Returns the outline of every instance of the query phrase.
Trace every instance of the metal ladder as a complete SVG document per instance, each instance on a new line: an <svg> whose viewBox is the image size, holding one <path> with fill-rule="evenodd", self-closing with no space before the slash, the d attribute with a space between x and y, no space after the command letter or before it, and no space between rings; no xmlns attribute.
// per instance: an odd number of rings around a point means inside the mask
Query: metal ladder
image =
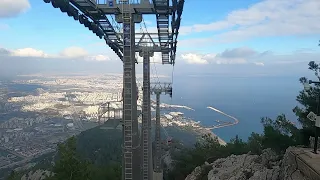
<svg viewBox="0 0 320 180"><path fill-rule="evenodd" d="M142 137L142 149L143 147L142 156L143 156L142 163L143 167L142 168L142 179L145 180L149 180L149 171L150 165L149 160L150 162L149 145L149 130L150 132L149 125L150 116L149 118L150 105L149 107L150 101L150 90L150 81L149 76L150 78L149 69L149 54L148 50L143 50L143 69L144 67L143 74L143 95L144 93L143 100L143 108Z"/></svg>
<svg viewBox="0 0 320 180"><path fill-rule="evenodd" d="M161 140L161 135L160 130L161 126L160 121L160 97L161 91L157 91L159 92L156 92L156 120L155 137L155 156L154 167L154 171L159 173L162 172L161 159L161 155L162 155L161 151L161 149L162 151L160 142Z"/></svg>
<svg viewBox="0 0 320 180"><path fill-rule="evenodd" d="M124 55L123 59L124 73L124 85L123 83L124 89L124 97L123 105L124 103L123 110L123 120L124 128L123 132L124 140L124 175L123 180L133 180L133 141L132 134L133 128L132 130L133 124L132 119L133 115L137 115L132 111L132 88L137 88L132 86L132 80L131 82L132 72L132 57L131 36L132 38L131 30L132 24L130 8L130 4L129 0L121 0L120 3L122 3L122 7L123 29L123 37L124 44L123 49Z"/></svg>

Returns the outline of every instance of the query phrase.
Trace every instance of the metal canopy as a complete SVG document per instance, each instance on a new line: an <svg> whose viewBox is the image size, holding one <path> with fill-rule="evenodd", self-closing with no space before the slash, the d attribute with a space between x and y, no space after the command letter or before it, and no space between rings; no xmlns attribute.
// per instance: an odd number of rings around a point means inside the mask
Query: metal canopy
<svg viewBox="0 0 320 180"><path fill-rule="evenodd" d="M162 64L175 64L175 60L176 54L178 33L180 26L182 12L183 10L184 0L170 0L171 4L170 5L169 0L152 0L152 4L148 1L143 1L139 4L130 4L131 13L140 15L147 14L155 14L157 19L158 39L159 48L154 52L162 52ZM121 8L122 4L118 3L114 0L112 2L112 4L107 3L110 1L104 1L102 5L99 1L89 0L70 0L69 2L86 16L99 26L103 31L105 40L107 45L116 53L121 60L123 59L123 38L122 33L116 31L114 27L115 22L109 20L106 15L122 15ZM139 52L142 48L137 48L136 51ZM171 25L171 32L169 32L169 25ZM170 15L173 18L169 18Z"/></svg>

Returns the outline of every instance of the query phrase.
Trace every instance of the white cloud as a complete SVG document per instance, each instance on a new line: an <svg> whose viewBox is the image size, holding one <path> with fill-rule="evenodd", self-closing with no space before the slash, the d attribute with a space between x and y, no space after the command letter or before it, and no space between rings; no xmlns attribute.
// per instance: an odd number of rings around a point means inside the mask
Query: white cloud
<svg viewBox="0 0 320 180"><path fill-rule="evenodd" d="M88 56L88 52L84 49L79 47L67 47L69 48L65 48L60 54L62 57L69 58L80 58Z"/></svg>
<svg viewBox="0 0 320 180"><path fill-rule="evenodd" d="M205 56L200 55L191 53L186 53L188 54L183 54L181 55L182 59L186 61L189 64L208 64L208 62L205 58L204 60Z"/></svg>
<svg viewBox="0 0 320 180"><path fill-rule="evenodd" d="M110 56L105 55L101 54L95 55L89 55L89 54L85 49L78 47L72 47L66 48L63 50L58 54L48 54L41 50L39 50L32 48L24 48L11 50L3 48L0 47L0 56L4 56L23 57L33 57L37 58L64 59L69 59L73 60L75 59L79 60L98 61L108 61L112 59Z"/></svg>
<svg viewBox="0 0 320 180"><path fill-rule="evenodd" d="M11 56L28 57L41 57L45 58L50 56L49 55L40 50L38 50L31 48L25 48L21 49L11 50L10 53Z"/></svg>
<svg viewBox="0 0 320 180"><path fill-rule="evenodd" d="M222 52L217 54L213 53L204 54L192 53L181 54L182 59L186 61L186 63L191 64L241 64L252 63L256 65L262 66L265 65L261 62L256 62L255 59L259 59L259 58L264 56L265 53L259 53L252 49L245 47L239 47L241 48L227 49Z"/></svg>
<svg viewBox="0 0 320 180"><path fill-rule="evenodd" d="M262 62L254 62L255 65L260 66L264 66L264 63Z"/></svg>
<svg viewBox="0 0 320 180"><path fill-rule="evenodd" d="M154 53L153 57L150 57L150 62L153 63L157 63L155 64L162 63L162 57L161 53L157 52L155 53ZM136 53L136 57L139 63L142 63L143 61L143 57L140 56L139 53Z"/></svg>
<svg viewBox="0 0 320 180"><path fill-rule="evenodd" d="M151 63L162 63L162 54L160 53L154 53L154 56L150 58Z"/></svg>
<svg viewBox="0 0 320 180"><path fill-rule="evenodd" d="M0 19L3 18L15 17L16 16L20 14L25 12L26 11L31 7L29 1L27 0L0 0Z"/></svg>
<svg viewBox="0 0 320 180"><path fill-rule="evenodd" d="M254 37L271 36L294 35L307 35L318 34L320 31L320 24L318 23L320 16L320 0L265 0L255 4L247 8L233 11L223 20L214 22L207 24L197 24L190 26L181 27L181 32L186 33L210 31L226 31L213 37L216 39L219 38L219 42L228 42L241 40ZM207 38L207 42L213 41L213 38Z"/></svg>
<svg viewBox="0 0 320 180"><path fill-rule="evenodd" d="M90 56L86 59L93 61L107 61L111 60L111 58L107 56L103 55L96 55L94 56Z"/></svg>
<svg viewBox="0 0 320 180"><path fill-rule="evenodd" d="M194 32L212 31L214 31L224 29L229 27L233 25L226 21L218 21L220 22L215 22L208 24L195 24L191 26L183 26L181 27L179 32L183 35L185 35Z"/></svg>
<svg viewBox="0 0 320 180"><path fill-rule="evenodd" d="M246 59L242 58L216 58L212 60L213 63L220 64L244 64L248 63Z"/></svg>
<svg viewBox="0 0 320 180"><path fill-rule="evenodd" d="M279 55L274 54L271 52L257 52L251 49L244 47L232 49L226 49L225 51L218 53L211 53L203 54L195 52L187 52L183 54L177 55L177 62L181 61L187 64L198 64L202 65L211 64L250 64L258 66L266 66L270 64L290 64L295 63L308 62L315 59L319 59L320 56L319 53L313 52L305 52L295 51L289 54ZM57 59L66 60L92 61L103 62L107 61L114 62L118 62L119 60L113 52L108 53L108 55L104 54L90 54L82 48L78 47L72 47L64 49L60 54L49 54L41 50L36 49L32 48L24 48L11 50L3 48L0 48L0 57L32 57L28 59L38 58L43 59L53 60ZM150 62L153 63L161 64L162 60L161 53L155 53L153 57L150 58ZM138 60L141 64L143 59L137 55Z"/></svg>
<svg viewBox="0 0 320 180"><path fill-rule="evenodd" d="M10 51L4 48L3 47L2 49L0 45L0 56L4 56L2 55L6 56L10 55Z"/></svg>

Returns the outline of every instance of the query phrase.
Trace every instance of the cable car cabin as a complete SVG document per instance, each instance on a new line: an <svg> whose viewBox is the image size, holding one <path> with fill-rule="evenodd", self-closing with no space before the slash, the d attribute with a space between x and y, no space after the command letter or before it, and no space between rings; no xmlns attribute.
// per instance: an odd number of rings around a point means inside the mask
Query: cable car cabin
<svg viewBox="0 0 320 180"><path fill-rule="evenodd" d="M166 94L169 94L172 99L172 88L170 88L166 90Z"/></svg>
<svg viewBox="0 0 320 180"><path fill-rule="evenodd" d="M169 146L167 145L170 145L172 142L172 138L170 137L165 140L163 140L162 139L161 144Z"/></svg>
<svg viewBox="0 0 320 180"><path fill-rule="evenodd" d="M167 145L170 145L172 143L172 139L173 138L169 137L167 139Z"/></svg>
<svg viewBox="0 0 320 180"><path fill-rule="evenodd" d="M137 85L136 87L137 97L137 101L139 98L139 90ZM123 87L122 95L122 99L124 99L124 89Z"/></svg>

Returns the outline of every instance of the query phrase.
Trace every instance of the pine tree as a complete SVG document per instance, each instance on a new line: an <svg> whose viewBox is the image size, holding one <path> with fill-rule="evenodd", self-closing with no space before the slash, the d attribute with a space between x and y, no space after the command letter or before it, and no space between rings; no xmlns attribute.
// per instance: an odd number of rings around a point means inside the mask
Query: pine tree
<svg viewBox="0 0 320 180"><path fill-rule="evenodd" d="M59 159L54 166L53 170L54 174L54 176L47 179L58 180L64 179L73 180L89 180L90 178L89 164L87 161L81 160L76 151L76 139L75 137L71 137L63 144L59 144L58 147L58 157Z"/></svg>

